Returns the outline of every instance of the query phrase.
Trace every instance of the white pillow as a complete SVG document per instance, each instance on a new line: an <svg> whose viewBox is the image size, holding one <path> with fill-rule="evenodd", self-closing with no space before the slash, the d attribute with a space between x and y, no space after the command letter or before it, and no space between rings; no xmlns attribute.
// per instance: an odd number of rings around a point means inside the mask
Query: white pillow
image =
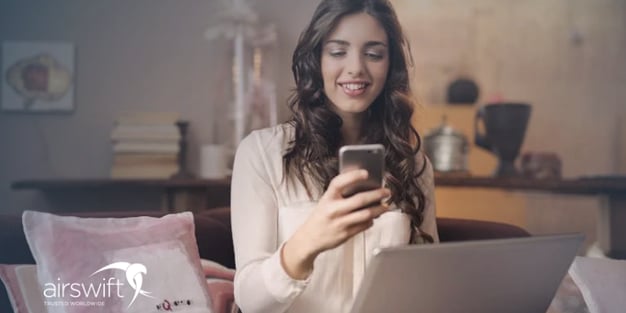
<svg viewBox="0 0 626 313"><path fill-rule="evenodd" d="M626 312L626 261L622 260L617 260L583 257L577 257L570 269L570 274L580 289L589 309L590 313L622 313Z"/></svg>

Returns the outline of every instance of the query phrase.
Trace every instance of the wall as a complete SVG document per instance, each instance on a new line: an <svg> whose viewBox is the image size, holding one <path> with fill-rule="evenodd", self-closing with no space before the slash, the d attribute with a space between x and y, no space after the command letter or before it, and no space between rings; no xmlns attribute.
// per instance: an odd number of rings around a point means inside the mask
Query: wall
<svg viewBox="0 0 626 313"><path fill-rule="evenodd" d="M77 0L47 1L0 1L0 40L36 40L73 42L76 47L76 76L75 111L70 114L31 115L0 112L0 211L21 211L25 209L47 210L48 206L36 193L26 191L12 192L9 184L15 180L35 178L85 178L104 177L108 175L112 157L109 135L116 117L124 111L176 111L191 122L191 147L189 155L191 167L197 169L198 145L220 141L229 134L223 129L229 124L227 117L231 88L229 81L232 47L226 40L209 42L204 37L205 29L217 22L218 13L222 8L220 1L162 1L140 0L130 2L118 0L94 3ZM270 0L257 7L262 19L276 22L278 35L277 60L289 60L298 35L316 5L309 1L292 1ZM290 65L281 61L276 69L278 99L285 99L292 85Z"/></svg>
<svg viewBox="0 0 626 313"><path fill-rule="evenodd" d="M538 0L516 1L479 0L467 1L396 1L396 6L411 42L416 63L416 91L424 104L438 104L443 102L446 84L458 75L469 75L477 80L481 88L481 103L489 101L492 96L498 94L505 99L529 102L534 106L524 148L528 150L552 150L563 156L565 176L572 176L613 173L615 169L615 142L611 140L615 135L617 127L617 112L626 112L624 101L626 91L622 87L626 80L626 0L581 1L563 0L544 1Z"/></svg>
<svg viewBox="0 0 626 313"><path fill-rule="evenodd" d="M127 110L157 110L178 111L192 122L192 146L190 157L193 169L197 167L197 145L211 142L224 135L224 115L228 108L230 87L228 81L232 48L225 42L207 42L203 37L204 30L215 21L220 5L219 1L152 1L148 0L92 2L64 0L51 3L31 0L0 2L0 40L61 40L76 43L77 67L76 110L70 115L29 115L0 113L0 210L46 209L46 203L31 192L11 192L9 183L18 179L56 177L106 177L111 161L110 131L117 114ZM618 159L616 116L625 114L626 52L626 0L584 0L474 0L470 1L434 0L394 0L394 4L412 44L415 66L415 85L418 97L425 106L443 103L446 82L461 74L474 76L481 85L481 104L497 93L507 99L525 101L533 104L533 113L523 150L555 150L563 159L565 176L612 174L623 161ZM503 216L499 208L485 208L481 217L511 221L527 226L536 233L572 228L584 229L592 234L598 200L594 198L532 194L514 194L522 198L526 212ZM279 98L282 104L293 84L290 69L291 54L297 37L314 10L315 1L268 0L255 2L262 19L277 24L278 42L276 72ZM463 196L443 190L447 201L440 201L443 205ZM449 208L448 214L474 216L471 209L459 214L460 208ZM562 222L563 216L574 217L573 222ZM288 115L284 107L280 117Z"/></svg>
<svg viewBox="0 0 626 313"><path fill-rule="evenodd" d="M427 112L438 112L437 106L445 101L445 87L457 76L471 76L477 81L481 88L480 105L499 95L505 100L522 101L532 104L533 110L522 151L554 151L562 157L564 177L615 174L624 157L616 152L625 145L624 138L618 135L618 118L626 113L626 38L626 0L585 1L567 0L544 1L540 0L514 1L483 0L463 1L439 0L393 1L412 45L415 68L414 86L423 105L421 120L427 124L440 118L438 114L429 117ZM483 190L471 190L455 192L442 187L438 192L441 214L466 217L473 215L466 206L480 207L481 217L515 223L526 227L536 234L563 231L584 231L592 240L595 235L594 224L597 210L602 204L598 197L560 196L538 193L508 193L509 199L493 201L506 195L488 194ZM475 174L489 174L474 160L473 169ZM457 122L457 127L465 127L471 118L469 113L468 120ZM520 207L525 208L522 215Z"/></svg>

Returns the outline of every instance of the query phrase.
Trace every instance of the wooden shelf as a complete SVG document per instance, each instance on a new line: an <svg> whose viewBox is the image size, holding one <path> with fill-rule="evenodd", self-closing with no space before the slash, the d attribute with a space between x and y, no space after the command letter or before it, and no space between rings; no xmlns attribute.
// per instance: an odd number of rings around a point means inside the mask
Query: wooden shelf
<svg viewBox="0 0 626 313"><path fill-rule="evenodd" d="M138 187L177 188L201 188L229 186L230 182L230 178L218 179L110 179L104 178L82 179L62 178L64 179L36 179L17 181L12 184L12 188L17 190L24 189L48 190L71 189L115 188Z"/></svg>
<svg viewBox="0 0 626 313"><path fill-rule="evenodd" d="M126 179L94 178L88 179L62 178L60 179L35 179L16 181L10 186L15 190L35 190L43 193L51 204L64 210L108 210L129 205L134 208L139 204L144 207L147 199L152 199L156 196L162 199L160 209L170 212L185 210L203 210L218 207L228 206L230 199L230 178L218 179Z"/></svg>
<svg viewBox="0 0 626 313"><path fill-rule="evenodd" d="M549 179L543 180L523 178L504 178L461 176L446 175L436 174L435 181L436 186L447 187L486 188L493 188L509 190L518 190L537 191L572 194L587 194L591 195L604 194L626 194L626 176L620 177L589 177L574 179Z"/></svg>
<svg viewBox="0 0 626 313"><path fill-rule="evenodd" d="M551 180L539 180L523 178L501 178L436 174L434 183L439 187L491 188L510 190L521 190L576 194L599 194L626 193L626 176L620 177L592 177L573 179ZM37 179L17 181L12 184L12 188L18 190L31 189L45 191L68 189L128 188L139 187L148 187L168 189L199 189L217 187L229 187L231 178L217 179L108 179L104 178L84 179L68 179Z"/></svg>

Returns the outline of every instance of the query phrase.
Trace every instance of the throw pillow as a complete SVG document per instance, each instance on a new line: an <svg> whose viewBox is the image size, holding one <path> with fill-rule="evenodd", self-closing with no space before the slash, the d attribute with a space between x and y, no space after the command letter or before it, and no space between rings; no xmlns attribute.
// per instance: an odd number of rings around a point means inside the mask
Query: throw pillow
<svg viewBox="0 0 626 313"><path fill-rule="evenodd" d="M191 313L210 312L211 302L201 266L194 233L193 215L189 212L167 215L160 218L147 217L115 218L82 218L27 211L23 215L24 229L28 243L37 264L38 280L44 297L44 301L49 313L110 312L166 312L164 305L169 302L179 312Z"/></svg>
<svg viewBox="0 0 626 313"><path fill-rule="evenodd" d="M41 291L37 279L36 266L32 264L15 265L11 264L0 264L0 279L3 282L14 313L40 313L46 311L42 301Z"/></svg>
<svg viewBox="0 0 626 313"><path fill-rule="evenodd" d="M202 268L206 279L210 294L214 312L225 313L234 313L238 312L238 308L234 300L234 282L235 270L231 269L211 260L201 259Z"/></svg>
<svg viewBox="0 0 626 313"><path fill-rule="evenodd" d="M623 313L626 309L626 276L626 261L622 260L617 260L586 257L576 257L570 271L570 275L579 287L591 313Z"/></svg>
<svg viewBox="0 0 626 313"><path fill-rule="evenodd" d="M8 264L0 264L0 278L6 287L12 309L14 313L37 313L46 312L43 295L37 279L36 265L32 264L22 264L18 265ZM234 288L233 283L235 271L220 264L209 260L201 259L201 263L210 295L213 312L220 313L235 313L239 311L234 301ZM162 305L163 310L167 309Z"/></svg>

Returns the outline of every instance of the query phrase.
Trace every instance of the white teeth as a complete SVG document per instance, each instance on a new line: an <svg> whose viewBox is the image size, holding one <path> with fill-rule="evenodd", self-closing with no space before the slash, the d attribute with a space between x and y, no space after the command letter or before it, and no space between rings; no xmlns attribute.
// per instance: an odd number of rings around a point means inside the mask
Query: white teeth
<svg viewBox="0 0 626 313"><path fill-rule="evenodd" d="M350 90L357 90L365 88L366 84L362 83L357 84L355 83L350 83L346 84L343 84L344 87Z"/></svg>

